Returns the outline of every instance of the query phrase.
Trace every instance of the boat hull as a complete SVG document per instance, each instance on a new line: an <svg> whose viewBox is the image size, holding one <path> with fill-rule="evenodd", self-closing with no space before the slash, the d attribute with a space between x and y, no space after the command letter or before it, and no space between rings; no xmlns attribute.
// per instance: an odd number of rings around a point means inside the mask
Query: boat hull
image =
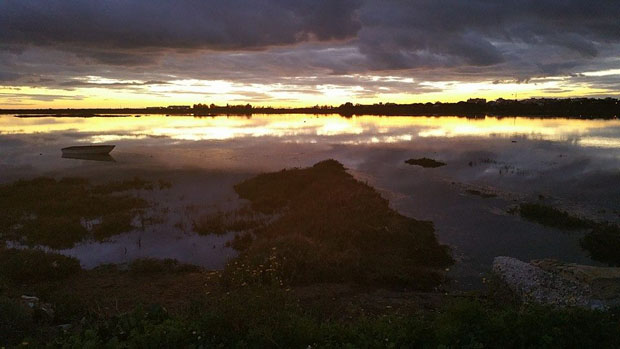
<svg viewBox="0 0 620 349"><path fill-rule="evenodd" d="M115 160L111 155L107 154L67 154L63 153L61 158L68 159L89 160L94 161L98 161L115 162Z"/></svg>
<svg viewBox="0 0 620 349"><path fill-rule="evenodd" d="M74 146L63 148L61 148L63 155L105 155L110 153L114 149L115 145L95 145L91 146Z"/></svg>

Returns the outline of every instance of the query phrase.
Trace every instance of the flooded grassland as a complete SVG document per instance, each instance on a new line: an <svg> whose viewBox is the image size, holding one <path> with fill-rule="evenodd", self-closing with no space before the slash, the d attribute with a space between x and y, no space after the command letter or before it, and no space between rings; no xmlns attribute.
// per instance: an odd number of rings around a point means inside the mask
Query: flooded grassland
<svg viewBox="0 0 620 349"><path fill-rule="evenodd" d="M465 268L460 275L479 276L497 255L512 255L521 259L553 258L580 263L595 263L579 245L580 231L567 231L534 223L508 212L520 203L533 202L547 205L598 221L618 222L620 212L620 121L508 118L471 119L452 117L357 117L290 115L203 118L162 116L105 118L30 118L0 117L0 181L5 184L38 177L63 178L79 177L96 186L140 178L154 186L155 190L134 190L132 196L147 206L129 229L104 242L89 238L66 246L59 241L55 248L79 259L84 267L90 268L107 263L124 263L143 257L170 258L211 268L221 268L236 253L226 245L243 226L220 228L224 223L215 221L247 204L235 191L235 185L257 174L295 167L307 167L327 159L334 159L344 165L353 176L377 189L396 211L406 216L433 222L439 240L453 249L454 258ZM117 146L111 155L113 161L92 161L60 158L60 147L91 143L109 143ZM408 165L405 161L426 159L427 162L447 164L437 168ZM118 207L124 205L126 191L118 195ZM209 216L213 233L203 231ZM147 215L157 222L136 222ZM122 222L126 229L128 217L116 216ZM171 184L159 189L159 181ZM43 191L31 189L43 197ZM48 219L68 219L59 216Z"/></svg>
<svg viewBox="0 0 620 349"><path fill-rule="evenodd" d="M498 255L528 261L542 258L595 266L618 265L617 248L620 244L620 121L510 118L404 117L278 115L206 118L157 116L106 118L18 118L0 115L0 267L3 292L0 307L25 294L36 294L42 304L53 304L55 311L46 321L56 324L88 315L100 318L133 310L136 304L162 304L172 313L186 314L191 304L209 302L204 294L238 310L250 295L261 301L244 305L260 313L277 306L282 316L312 323L315 319L404 314L438 307L469 290L482 290L490 277L491 264ZM117 145L106 161L62 158L60 148L94 143ZM226 326L251 326L229 318ZM29 332L27 315L21 332ZM71 304L62 300L68 297L77 300Z"/></svg>

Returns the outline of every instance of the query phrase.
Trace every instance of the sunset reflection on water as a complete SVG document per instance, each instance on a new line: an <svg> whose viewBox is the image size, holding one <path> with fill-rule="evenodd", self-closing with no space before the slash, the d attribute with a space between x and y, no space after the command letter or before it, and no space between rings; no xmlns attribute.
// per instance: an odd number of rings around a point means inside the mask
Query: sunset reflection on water
<svg viewBox="0 0 620 349"><path fill-rule="evenodd" d="M148 115L141 117L48 118L19 118L7 116L0 117L0 134L9 135L75 132L81 142L110 142L123 139L139 139L149 137L159 137L175 140L197 141L202 140L225 140L250 137L274 137L289 141L314 143L319 139L329 138L330 142L353 144L376 143L390 143L428 137L525 137L543 140L556 141L576 140L581 146L620 148L619 134L610 131L620 129L620 120L538 119L517 117L513 118L502 118L490 117L474 119L459 117L387 117L365 116L346 118L337 115L321 116L297 115L257 115L250 117L237 116L205 117Z"/></svg>

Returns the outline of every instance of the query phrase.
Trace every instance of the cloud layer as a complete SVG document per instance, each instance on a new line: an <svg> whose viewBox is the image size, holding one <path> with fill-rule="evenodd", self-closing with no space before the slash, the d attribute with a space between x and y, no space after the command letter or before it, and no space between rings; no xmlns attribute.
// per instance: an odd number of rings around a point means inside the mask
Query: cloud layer
<svg viewBox="0 0 620 349"><path fill-rule="evenodd" d="M320 84L336 79L343 83L373 87L369 81L353 81L347 76L370 75L411 77L419 81L526 81L535 78L620 68L620 2L605 0L410 0L238 0L216 1L184 0L100 1L62 0L5 0L0 3L0 85L45 86L64 89L92 86L84 76L96 76L124 81L108 83L108 88L136 88L142 85L160 84L172 79L226 80L243 83L283 83L294 77L321 77ZM602 88L618 85L613 77L581 79L576 74L574 80L594 85L600 80ZM407 85L402 90L415 92L420 86ZM316 81L309 81L308 86L318 85Z"/></svg>

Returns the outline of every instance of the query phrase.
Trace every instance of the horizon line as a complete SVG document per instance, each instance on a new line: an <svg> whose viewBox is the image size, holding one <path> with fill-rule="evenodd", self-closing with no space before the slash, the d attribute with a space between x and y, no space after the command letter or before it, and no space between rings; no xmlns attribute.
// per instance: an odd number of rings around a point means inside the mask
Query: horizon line
<svg viewBox="0 0 620 349"><path fill-rule="evenodd" d="M224 105L213 103L178 104L165 106L120 107L101 107L75 108L71 107L65 108L38 107L34 108L15 108L0 106L0 110L96 110L101 109L116 110L161 109L165 109L175 107L186 107L190 109L195 109L198 104L207 107L212 105L219 108L236 107L246 107L249 105L251 108L264 109L270 108L283 110L288 109L292 110L299 109L328 108L340 108L348 104L353 107L358 106L396 106L441 104L475 103L480 104L500 101L517 102L532 100L553 100L557 101L580 100L613 100L620 101L620 98L608 96L606 97L594 97L577 96L573 97L533 97L521 99L509 99L501 97L493 100L478 97L452 102L437 101L433 102L415 102L407 103L383 102L378 102L370 104L364 104L347 101L338 105L318 105L320 104L301 106L287 106L253 105L249 102L242 102L238 104L232 104L228 103Z"/></svg>

